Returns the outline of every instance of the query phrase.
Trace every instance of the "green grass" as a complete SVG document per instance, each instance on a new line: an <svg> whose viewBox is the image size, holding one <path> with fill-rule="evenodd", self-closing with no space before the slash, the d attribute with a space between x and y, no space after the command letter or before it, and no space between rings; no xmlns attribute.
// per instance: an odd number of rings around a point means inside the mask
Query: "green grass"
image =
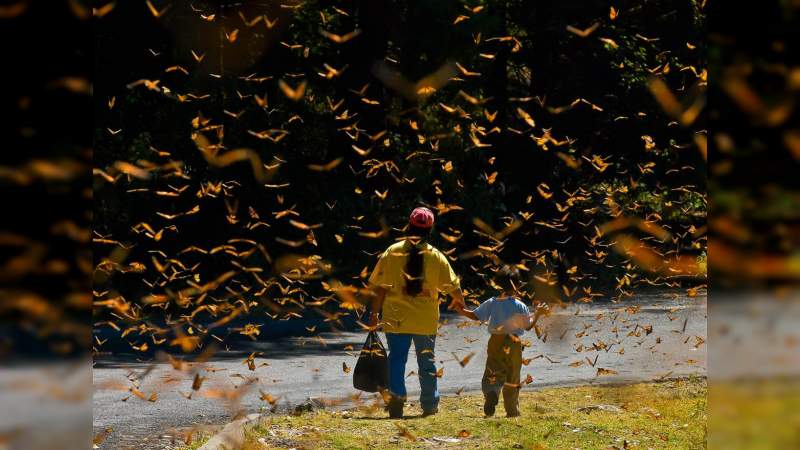
<svg viewBox="0 0 800 450"><path fill-rule="evenodd" d="M756 450L800 448L800 379L771 379L769 380L738 380L734 382L714 383L709 390L710 419L709 424L709 449L718 450Z"/></svg>
<svg viewBox="0 0 800 450"><path fill-rule="evenodd" d="M269 448L326 449L399 448L410 449L435 448L514 449L611 449L615 448L692 449L706 448L706 380L701 378L683 380L615 386L592 386L544 389L539 391L523 391L520 400L521 417L507 419L501 404L495 417L484 419L482 410L483 398L479 395L465 395L442 398L439 414L426 418L419 418L420 410L416 405L407 406L404 420L390 420L377 402L346 411L316 411L300 415L268 416L248 433L248 449ZM618 407L617 411L595 410L583 413L577 409L594 405L612 405ZM458 439L458 442L443 442L437 439Z"/></svg>
<svg viewBox="0 0 800 450"><path fill-rule="evenodd" d="M193 434L191 442L187 445L176 447L175 450L195 450L199 449L203 445L210 439L211 435L207 433L202 433L198 434Z"/></svg>

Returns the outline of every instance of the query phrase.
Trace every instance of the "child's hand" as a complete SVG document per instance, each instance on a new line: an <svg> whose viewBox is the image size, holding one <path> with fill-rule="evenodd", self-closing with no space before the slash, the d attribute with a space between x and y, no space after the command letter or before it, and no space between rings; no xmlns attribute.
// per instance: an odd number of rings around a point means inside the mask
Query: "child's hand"
<svg viewBox="0 0 800 450"><path fill-rule="evenodd" d="M538 319L537 315L535 313L531 313L527 316L528 320L528 324L525 328L526 330L530 330L535 326Z"/></svg>

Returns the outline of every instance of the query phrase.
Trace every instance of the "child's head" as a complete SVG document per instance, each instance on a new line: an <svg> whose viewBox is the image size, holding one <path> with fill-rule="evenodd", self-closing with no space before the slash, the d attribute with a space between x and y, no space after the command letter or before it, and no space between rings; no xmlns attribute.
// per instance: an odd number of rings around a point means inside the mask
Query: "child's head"
<svg viewBox="0 0 800 450"><path fill-rule="evenodd" d="M521 288L522 284L520 272L518 268L512 265L503 265L497 270L493 280L495 287L503 293L510 294L516 293Z"/></svg>

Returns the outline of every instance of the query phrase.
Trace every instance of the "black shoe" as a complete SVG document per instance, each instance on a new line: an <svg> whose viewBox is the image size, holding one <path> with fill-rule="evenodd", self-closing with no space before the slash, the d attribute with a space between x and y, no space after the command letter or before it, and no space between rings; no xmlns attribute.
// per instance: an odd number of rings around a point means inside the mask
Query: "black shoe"
<svg viewBox="0 0 800 450"><path fill-rule="evenodd" d="M423 410L422 415L422 417L426 417L437 414L438 412L438 407L435 407L435 408L428 410Z"/></svg>
<svg viewBox="0 0 800 450"><path fill-rule="evenodd" d="M389 402L388 408L389 414L390 419L403 419L403 400L398 398L393 397Z"/></svg>
<svg viewBox="0 0 800 450"><path fill-rule="evenodd" d="M484 412L487 417L492 417L495 413L495 408L498 402L498 394L494 392L490 392L485 395Z"/></svg>

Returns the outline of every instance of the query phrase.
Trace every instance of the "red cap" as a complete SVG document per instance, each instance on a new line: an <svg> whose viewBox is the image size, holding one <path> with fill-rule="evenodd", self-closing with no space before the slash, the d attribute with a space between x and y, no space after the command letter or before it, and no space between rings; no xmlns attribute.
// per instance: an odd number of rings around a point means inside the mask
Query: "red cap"
<svg viewBox="0 0 800 450"><path fill-rule="evenodd" d="M429 209L425 207L419 207L414 209L411 213L409 217L409 224L416 227L420 228L427 229L432 227L434 223L434 216L433 212Z"/></svg>

